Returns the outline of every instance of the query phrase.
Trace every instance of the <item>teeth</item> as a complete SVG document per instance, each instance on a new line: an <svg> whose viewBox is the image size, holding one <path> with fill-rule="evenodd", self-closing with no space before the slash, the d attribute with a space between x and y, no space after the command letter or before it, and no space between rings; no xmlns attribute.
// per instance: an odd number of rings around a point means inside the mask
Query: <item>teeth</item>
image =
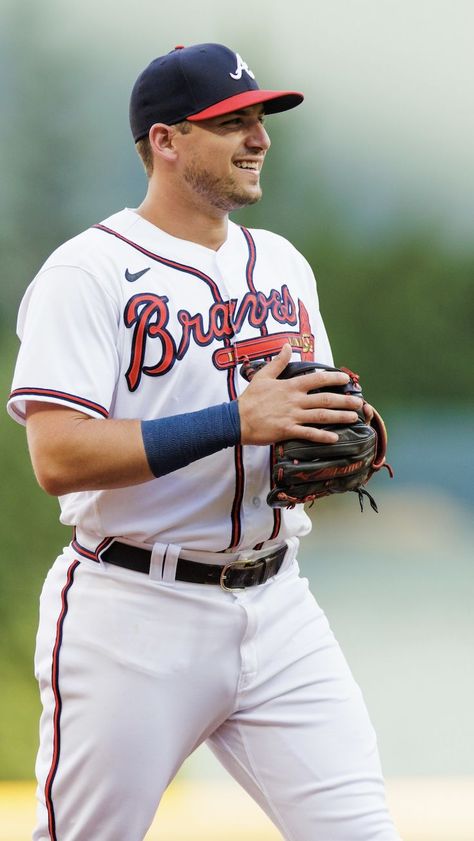
<svg viewBox="0 0 474 841"><path fill-rule="evenodd" d="M258 170L258 164L255 162L243 161L239 161L241 162L236 162L236 166L240 168L250 169L254 170Z"/></svg>

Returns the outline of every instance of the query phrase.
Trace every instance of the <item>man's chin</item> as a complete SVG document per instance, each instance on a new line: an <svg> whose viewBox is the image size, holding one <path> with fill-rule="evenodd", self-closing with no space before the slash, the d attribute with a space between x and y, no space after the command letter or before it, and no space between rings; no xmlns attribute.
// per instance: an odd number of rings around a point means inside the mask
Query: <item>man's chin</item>
<svg viewBox="0 0 474 841"><path fill-rule="evenodd" d="M247 191L238 195L234 195L235 205L232 209L237 210L241 208L255 204L262 198L262 190L260 189L252 191Z"/></svg>

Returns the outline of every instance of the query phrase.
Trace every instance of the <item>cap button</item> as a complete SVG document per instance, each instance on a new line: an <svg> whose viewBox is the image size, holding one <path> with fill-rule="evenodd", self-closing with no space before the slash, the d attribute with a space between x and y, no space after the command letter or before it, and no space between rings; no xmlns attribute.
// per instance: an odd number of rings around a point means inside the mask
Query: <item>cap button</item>
<svg viewBox="0 0 474 841"><path fill-rule="evenodd" d="M186 48L183 46L185 45L176 45L174 49L177 50Z"/></svg>

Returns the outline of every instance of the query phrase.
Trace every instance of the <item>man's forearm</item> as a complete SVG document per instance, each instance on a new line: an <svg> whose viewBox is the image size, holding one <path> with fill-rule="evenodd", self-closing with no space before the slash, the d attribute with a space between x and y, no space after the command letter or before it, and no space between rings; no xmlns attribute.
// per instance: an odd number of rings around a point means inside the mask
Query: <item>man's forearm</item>
<svg viewBox="0 0 474 841"><path fill-rule="evenodd" d="M100 420L56 405L41 403L29 403L27 410L27 431L29 448L36 477L41 487L48 493L55 496L86 490L99 490L119 488L146 482L154 478L146 457L139 420Z"/></svg>
<svg viewBox="0 0 474 841"><path fill-rule="evenodd" d="M145 421L131 420L98 420L81 413L48 404L31 404L27 414L28 439L34 468L39 484L49 493L56 496L83 490L103 490L139 484L175 471L195 461L238 443L240 439L240 425L236 401L166 418Z"/></svg>

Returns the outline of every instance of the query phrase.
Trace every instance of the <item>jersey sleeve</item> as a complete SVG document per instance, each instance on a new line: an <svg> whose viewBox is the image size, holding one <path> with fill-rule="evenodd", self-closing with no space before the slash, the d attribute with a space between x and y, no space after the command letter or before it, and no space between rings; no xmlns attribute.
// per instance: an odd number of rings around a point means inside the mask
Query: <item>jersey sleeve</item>
<svg viewBox="0 0 474 841"><path fill-rule="evenodd" d="M54 403L79 410L96 418L108 418L119 372L118 338L119 332L119 305L92 274L79 267L55 266L41 271L27 290L20 306L17 329L21 343L14 375L11 394L7 406L9 414L17 421L24 424L26 401L36 401Z"/></svg>

